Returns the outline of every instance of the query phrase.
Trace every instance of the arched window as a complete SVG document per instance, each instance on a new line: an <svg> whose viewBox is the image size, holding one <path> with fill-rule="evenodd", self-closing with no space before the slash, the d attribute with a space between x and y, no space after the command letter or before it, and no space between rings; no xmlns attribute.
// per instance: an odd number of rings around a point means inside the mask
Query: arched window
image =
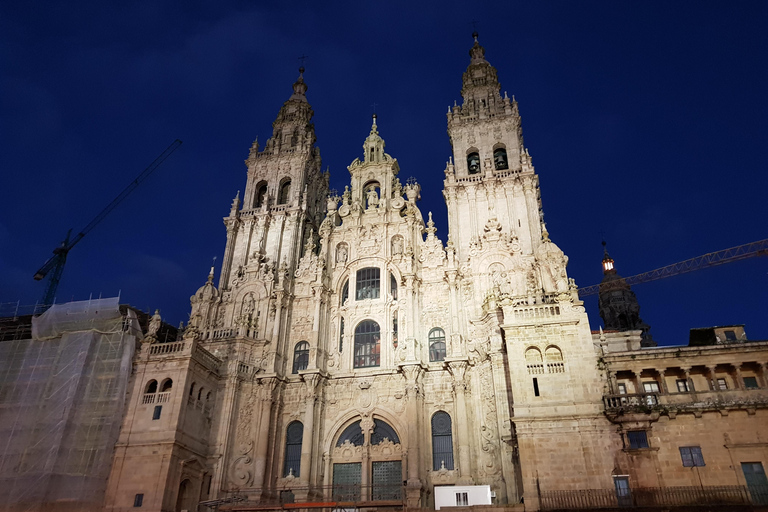
<svg viewBox="0 0 768 512"><path fill-rule="evenodd" d="M433 415L431 422L432 436L433 470L437 471L443 468L450 470L454 470L451 419L447 412L439 411Z"/></svg>
<svg viewBox="0 0 768 512"><path fill-rule="evenodd" d="M212 395L212 392L208 392L206 396L206 403L210 403Z"/></svg>
<svg viewBox="0 0 768 512"><path fill-rule="evenodd" d="M545 352L546 362L558 362L563 361L562 353L558 347L554 346L550 346L546 348Z"/></svg>
<svg viewBox="0 0 768 512"><path fill-rule="evenodd" d="M395 444L399 444L400 442L398 435L392 427L387 423L378 419L374 419L374 429L371 435L371 439L370 441L371 445L379 445L385 438Z"/></svg>
<svg viewBox="0 0 768 512"><path fill-rule="evenodd" d="M282 184L280 188L278 200L278 204L287 204L290 199L291 186L291 182L292 181L288 180Z"/></svg>
<svg viewBox="0 0 768 512"><path fill-rule="evenodd" d="M361 421L358 420L345 428L337 441L336 446L340 446L348 441L354 446L362 446L364 442L364 438L361 426Z"/></svg>
<svg viewBox="0 0 768 512"><path fill-rule="evenodd" d="M285 477L292 473L296 477L300 476L301 457L303 433L303 424L297 420L288 425L286 432L286 444L283 476Z"/></svg>
<svg viewBox="0 0 768 512"><path fill-rule="evenodd" d="M348 300L349 294L349 280L347 279L344 284L342 289L341 298L341 305L345 305L343 304Z"/></svg>
<svg viewBox="0 0 768 512"><path fill-rule="evenodd" d="M503 170L508 169L508 163L506 149L502 148L495 149L493 154L494 160L494 165L496 170Z"/></svg>
<svg viewBox="0 0 768 512"><path fill-rule="evenodd" d="M258 187L255 197L254 208L258 208L262 207L266 198L267 190L267 184L265 183Z"/></svg>
<svg viewBox="0 0 768 512"><path fill-rule="evenodd" d="M443 361L446 355L445 332L440 328L435 328L430 331L428 338L429 340L429 349L430 361Z"/></svg>
<svg viewBox="0 0 768 512"><path fill-rule="evenodd" d="M390 293L393 299L393 300L397 300L398 296L398 293L397 280L394 275L395 274L390 273Z"/></svg>
<svg viewBox="0 0 768 512"><path fill-rule="evenodd" d="M341 354L343 350L343 342L345 327L345 321L343 317L340 320L339 341L339 346L338 350Z"/></svg>
<svg viewBox="0 0 768 512"><path fill-rule="evenodd" d="M199 389L197 399L200 400L202 399L204 391L204 389L203 387L199 387L201 388Z"/></svg>
<svg viewBox="0 0 768 512"><path fill-rule="evenodd" d="M193 382L190 387L189 394L190 397L194 397L194 393L196 385L196 384L197 383Z"/></svg>
<svg viewBox="0 0 768 512"><path fill-rule="evenodd" d="M153 379L148 382L145 388L145 394L152 394L156 393L158 388L158 384L156 380Z"/></svg>
<svg viewBox="0 0 768 512"><path fill-rule="evenodd" d="M398 341L398 312L396 309L393 313L392 324L392 338L393 346L397 349Z"/></svg>
<svg viewBox="0 0 768 512"><path fill-rule="evenodd" d="M476 174L480 172L480 160L478 152L472 152L467 155L467 162L469 174Z"/></svg>
<svg viewBox="0 0 768 512"><path fill-rule="evenodd" d="M164 380L160 388L161 393L162 392L166 392L171 390L172 388L173 382L171 378Z"/></svg>
<svg viewBox="0 0 768 512"><path fill-rule="evenodd" d="M380 269L375 267L369 267L357 271L356 278L356 300L371 299L378 299L380 296Z"/></svg>
<svg viewBox="0 0 768 512"><path fill-rule="evenodd" d="M355 331L354 354L354 368L377 367L380 363L380 326L375 322L370 320L366 320L357 325Z"/></svg>
<svg viewBox="0 0 768 512"><path fill-rule="evenodd" d="M304 370L308 367L309 357L309 343L305 341L302 341L296 344L294 351L293 366L292 374L297 374L299 371Z"/></svg>
<svg viewBox="0 0 768 512"><path fill-rule="evenodd" d="M525 355L526 362L529 364L542 363L542 356L541 351L534 347L531 347L526 350Z"/></svg>

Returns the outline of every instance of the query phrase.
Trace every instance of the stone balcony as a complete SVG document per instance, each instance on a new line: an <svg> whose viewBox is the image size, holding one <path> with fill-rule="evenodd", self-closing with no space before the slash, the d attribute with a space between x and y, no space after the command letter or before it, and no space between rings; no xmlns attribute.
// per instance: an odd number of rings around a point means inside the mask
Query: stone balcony
<svg viewBox="0 0 768 512"><path fill-rule="evenodd" d="M157 343L146 345L142 348L142 356L150 360L166 358L183 358L187 357L191 358L212 372L218 375L222 366L222 361L206 350L195 340L183 340L173 342L161 343Z"/></svg>

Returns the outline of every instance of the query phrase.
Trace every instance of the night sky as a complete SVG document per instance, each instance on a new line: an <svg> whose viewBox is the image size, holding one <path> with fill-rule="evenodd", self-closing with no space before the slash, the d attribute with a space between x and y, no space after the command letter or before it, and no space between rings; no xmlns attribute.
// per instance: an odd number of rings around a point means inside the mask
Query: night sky
<svg viewBox="0 0 768 512"><path fill-rule="evenodd" d="M442 193L443 171L451 150L446 131L447 107L460 100L461 77L468 64L474 19L489 62L497 68L503 91L519 100L525 140L540 180L545 218L551 237L570 258L569 273L581 287L600 282L603 235L620 274L628 276L713 251L767 238L768 200L768 2L639 1L633 2L224 2L42 2L13 0L0 3L0 301L33 304L43 296L44 284L31 278L70 229L80 230L177 137L185 144L70 253L56 301L120 295L123 302L147 310L158 308L167 322L187 321L189 298L205 280L214 255L218 273L225 242L224 218L237 191L245 188L247 151L257 135L262 146L271 133L271 124L297 76L300 56L307 55L305 77L324 167L330 167L332 188L342 191L349 178L346 166L361 155L374 104L387 152L399 160L401 182L413 175L422 186L421 212L432 211L442 240L448 228ZM659 344L688 344L688 328L743 323L750 339L768 339L768 260L765 256L636 286L642 315ZM592 329L601 325L595 296L586 300Z"/></svg>

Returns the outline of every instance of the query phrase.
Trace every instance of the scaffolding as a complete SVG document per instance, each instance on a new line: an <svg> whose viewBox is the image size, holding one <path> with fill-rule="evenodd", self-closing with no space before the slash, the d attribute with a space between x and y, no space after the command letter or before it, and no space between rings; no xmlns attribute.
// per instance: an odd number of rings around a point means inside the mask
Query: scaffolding
<svg viewBox="0 0 768 512"><path fill-rule="evenodd" d="M133 357L141 331L134 311L127 309L121 314L118 297L55 305L41 316L32 318L32 336L25 339L6 339L0 342L0 512L67 511L93 511L102 509L115 444L123 417Z"/></svg>

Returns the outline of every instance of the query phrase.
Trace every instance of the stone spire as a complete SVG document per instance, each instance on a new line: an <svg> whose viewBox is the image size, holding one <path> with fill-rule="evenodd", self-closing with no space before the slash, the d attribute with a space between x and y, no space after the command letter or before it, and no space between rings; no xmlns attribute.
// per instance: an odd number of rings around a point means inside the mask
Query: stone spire
<svg viewBox="0 0 768 512"><path fill-rule="evenodd" d="M373 114L373 120L371 130L368 137L365 139L363 147L364 149L364 157L363 161L366 163L380 163L384 161L384 152L385 142L379 134L376 122L377 118L376 114Z"/></svg>
<svg viewBox="0 0 768 512"><path fill-rule="evenodd" d="M599 312L607 330L621 331L638 330L642 331L642 346L657 346L650 333L650 326L642 321L639 315L640 307L636 296L625 279L618 274L613 260L607 251L605 241L602 241L604 252L602 262L604 277L599 286Z"/></svg>
<svg viewBox="0 0 768 512"><path fill-rule="evenodd" d="M302 66L299 70L299 76L292 86L293 93L281 108L273 124L273 135L265 144L264 152L274 154L299 150L311 151L316 139L312 121L313 113L306 96L307 87L303 77L304 68Z"/></svg>
<svg viewBox="0 0 768 512"><path fill-rule="evenodd" d="M473 33L474 43L469 52L470 58L470 63L463 75L463 85L461 93L463 98L463 110L468 108L476 113L482 112L494 114L505 111L505 106L500 93L501 86L497 77L497 71L485 58L485 49L479 44L477 32Z"/></svg>

